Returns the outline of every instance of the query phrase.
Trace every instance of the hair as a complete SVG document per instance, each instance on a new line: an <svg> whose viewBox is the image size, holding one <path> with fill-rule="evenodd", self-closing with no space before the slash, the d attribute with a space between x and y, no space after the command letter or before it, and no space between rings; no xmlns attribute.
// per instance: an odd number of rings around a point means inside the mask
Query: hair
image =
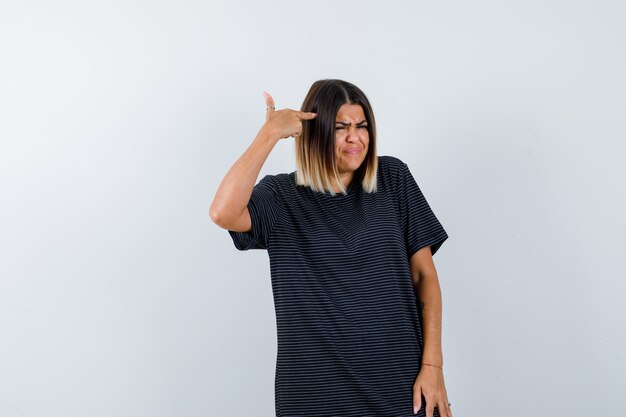
<svg viewBox="0 0 626 417"><path fill-rule="evenodd" d="M339 178L335 150L335 135L336 117L341 106L345 104L357 104L362 107L367 123L369 138L367 155L358 169L354 171L353 181L360 182L364 191L370 193L377 191L377 172L378 162L376 150L376 131L374 115L369 101L363 92L356 86L346 81L335 79L323 79L313 83L308 92L301 107L302 112L313 112L317 114L316 118L302 121L303 127L300 135L295 138L296 168L296 184L310 187L313 191L322 192L329 191L332 196L336 195L330 180L334 177L344 195L347 191Z"/></svg>

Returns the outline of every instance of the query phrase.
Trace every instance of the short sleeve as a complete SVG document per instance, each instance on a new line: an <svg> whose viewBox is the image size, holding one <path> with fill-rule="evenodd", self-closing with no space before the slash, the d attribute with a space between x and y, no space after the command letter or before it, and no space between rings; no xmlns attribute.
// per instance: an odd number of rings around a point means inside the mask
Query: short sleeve
<svg viewBox="0 0 626 417"><path fill-rule="evenodd" d="M242 251L252 249L267 249L270 236L277 218L277 214L279 209L279 191L276 176L272 175L265 175L254 187L249 201L247 207L250 215L252 226L250 231L242 232L228 230L234 244L237 249Z"/></svg>
<svg viewBox="0 0 626 417"><path fill-rule="evenodd" d="M429 245L433 256L448 237L448 236L442 225L433 212L405 162L401 164L401 171L399 193L400 209L407 251L409 259L420 249Z"/></svg>

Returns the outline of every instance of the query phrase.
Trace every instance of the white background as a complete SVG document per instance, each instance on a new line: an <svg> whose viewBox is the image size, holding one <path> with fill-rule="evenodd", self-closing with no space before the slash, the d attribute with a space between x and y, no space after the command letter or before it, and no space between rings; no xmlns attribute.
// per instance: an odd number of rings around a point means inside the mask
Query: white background
<svg viewBox="0 0 626 417"><path fill-rule="evenodd" d="M310 85L319 78L341 78L356 84L369 96L378 122L378 155L394 155L406 162L450 237L435 256L443 297L443 346L445 379L454 417L593 416L626 414L625 255L626 169L626 2L603 0L482 1L105 1L4 1L0 8L0 417L273 416L276 330L266 251L237 252L228 233L211 222L207 209L224 174L249 145L265 118L264 89L275 97L277 108L299 108ZM275 147L259 176L295 170L293 142L285 139Z"/></svg>

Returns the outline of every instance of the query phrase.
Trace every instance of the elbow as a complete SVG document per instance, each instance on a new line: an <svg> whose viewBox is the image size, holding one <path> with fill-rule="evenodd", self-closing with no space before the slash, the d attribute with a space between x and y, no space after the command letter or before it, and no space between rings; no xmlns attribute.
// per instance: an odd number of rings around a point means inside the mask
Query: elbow
<svg viewBox="0 0 626 417"><path fill-rule="evenodd" d="M222 224L223 218L221 211L216 207L215 208L213 203L209 209L208 215L209 213L209 218L217 225L223 228Z"/></svg>
<svg viewBox="0 0 626 417"><path fill-rule="evenodd" d="M218 224L218 221L219 217L218 213L210 209L208 215L209 213L209 218L214 222L212 223Z"/></svg>
<svg viewBox="0 0 626 417"><path fill-rule="evenodd" d="M209 209L209 216L213 223L223 229L230 229L235 221L232 215L228 214L228 211L215 207L211 206Z"/></svg>
<svg viewBox="0 0 626 417"><path fill-rule="evenodd" d="M208 214L211 220L218 226L224 229L230 230L231 228L236 227L241 221L241 215L243 214L243 210L239 211L232 208L217 201L213 201L213 202L209 208Z"/></svg>

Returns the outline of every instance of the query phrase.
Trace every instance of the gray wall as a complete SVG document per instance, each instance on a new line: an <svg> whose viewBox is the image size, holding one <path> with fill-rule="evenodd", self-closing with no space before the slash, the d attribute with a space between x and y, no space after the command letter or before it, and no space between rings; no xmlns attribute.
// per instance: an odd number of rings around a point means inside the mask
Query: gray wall
<svg viewBox="0 0 626 417"><path fill-rule="evenodd" d="M340 77L361 86L372 102L379 126L379 155L395 155L406 161L450 237L435 257L444 299L443 338L445 381L455 416L625 415L626 380L624 319L626 106L626 3L622 1L314 1L149 1L0 1L0 416L273 416L276 336L267 252L237 252L228 234L210 221L207 211L220 180L253 139L264 119L263 89L273 94L278 108L298 108L313 80ZM260 174L295 170L292 140L278 143Z"/></svg>

